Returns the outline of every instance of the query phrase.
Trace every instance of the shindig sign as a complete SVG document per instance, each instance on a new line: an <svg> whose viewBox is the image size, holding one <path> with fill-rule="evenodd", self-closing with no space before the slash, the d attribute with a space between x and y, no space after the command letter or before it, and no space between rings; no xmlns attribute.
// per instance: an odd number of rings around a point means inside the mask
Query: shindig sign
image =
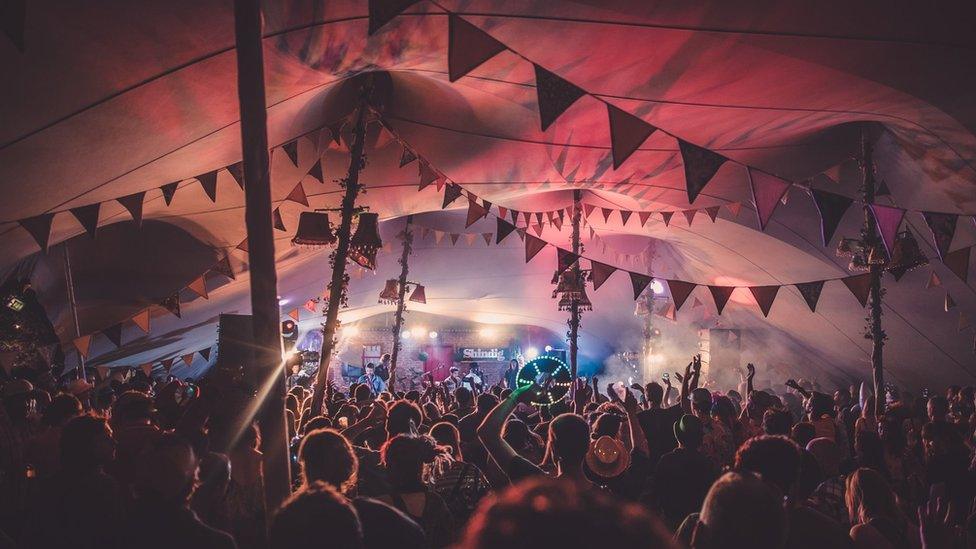
<svg viewBox="0 0 976 549"><path fill-rule="evenodd" d="M462 362L483 360L488 361L505 361L505 349L501 348L484 349L480 348L462 348L460 351L460 359Z"/></svg>

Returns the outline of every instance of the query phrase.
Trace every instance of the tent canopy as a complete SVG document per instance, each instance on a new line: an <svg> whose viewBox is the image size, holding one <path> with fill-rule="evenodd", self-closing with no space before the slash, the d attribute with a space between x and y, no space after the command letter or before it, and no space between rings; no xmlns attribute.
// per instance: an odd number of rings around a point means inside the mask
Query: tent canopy
<svg viewBox="0 0 976 549"><path fill-rule="evenodd" d="M556 249L549 246L527 265L518 235L487 245L481 235L495 232L497 211L465 229L467 198L442 209L437 184L418 191L418 162L399 168L404 143L446 177L493 205L525 212L549 212L571 206L573 189L583 189L583 203L596 207L584 232L585 257L630 270L707 285L738 286L720 317L706 288L698 287L672 323L660 319L665 339L684 342L699 327L738 327L758 335L762 348L745 347L743 358L842 383L869 377L870 341L863 338L865 312L843 283L827 282L815 314L792 285L782 289L766 319L746 287L845 277L847 261L833 252L840 236L856 237L864 218L856 201L826 248L820 241L820 218L804 186L857 198L860 179L858 159L862 134L874 144L876 173L892 192L878 202L910 210L901 228L912 230L932 264L885 283L886 371L904 385L970 381L975 374L972 329L960 329L960 313L976 320L976 293L940 262L919 210L976 214L976 73L972 2L894 6L886 2L776 2L759 11L731 3L450 1L417 3L370 37L366 2L266 2L265 55L272 193L286 230L276 232L282 314L323 293L329 274L328 251L291 246L299 214L310 208L285 199L300 183L312 207L337 207L348 162L348 124L336 145L330 127L354 110L361 85L369 77L375 85L361 203L380 215L385 243L376 273L353 273L344 323L391 310L375 297L398 270L399 234L409 213L419 231L409 277L426 284L428 303L411 308L477 322L531 324L563 333L566 318L550 297ZM134 366L212 346L219 312L248 312L248 292L243 193L225 167L241 160L232 3L213 1L33 5L29 0L23 52L0 40L0 57L7 74L0 103L0 269L30 276L63 343L76 336L62 281L65 243L73 260L82 334L125 322L121 349L97 336L90 351L94 363ZM637 346L640 336L630 280L620 271L591 296L595 311L584 315L581 350L595 355ZM453 83L448 80L448 18L446 8L508 48ZM546 130L541 131L533 63L587 91ZM675 136L730 157L693 204L689 204L681 155ZM621 167L613 169L607 103L658 128ZM181 319L155 306L148 336L126 319L191 283L227 255L238 277L207 276L208 300L184 289ZM794 181L763 232L759 227L744 163ZM17 221L55 211L47 255ZM69 209L101 202L94 243ZM116 199L145 191L142 229ZM951 250L976 243L972 217L961 217ZM545 222L541 239L567 249L570 229ZM668 227L658 213L642 224L635 214L624 224L619 211L676 211ZM215 203L196 176L217 170ZM700 210L690 226L682 210L721 207L714 223ZM303 329L317 328L322 314L301 309ZM280 146L297 139L297 167ZM159 187L173 183L178 186L169 205ZM321 158L324 183L307 174ZM673 357L686 357L695 349L674 347ZM943 285L925 288L933 270ZM946 291L958 307L944 311Z"/></svg>

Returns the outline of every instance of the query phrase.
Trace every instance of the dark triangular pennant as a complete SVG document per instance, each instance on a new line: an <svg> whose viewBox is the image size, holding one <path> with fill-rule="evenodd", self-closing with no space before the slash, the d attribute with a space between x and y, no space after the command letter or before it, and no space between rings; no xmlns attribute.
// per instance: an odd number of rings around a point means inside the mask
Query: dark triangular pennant
<svg viewBox="0 0 976 549"><path fill-rule="evenodd" d="M750 167L747 170L751 189L759 223L760 229L764 230L777 206L781 203L781 200L792 184L783 179Z"/></svg>
<svg viewBox="0 0 976 549"><path fill-rule="evenodd" d="M454 183L450 183L446 185L444 193L444 197L442 205L442 209L443 209L462 196L462 188L458 185Z"/></svg>
<svg viewBox="0 0 976 549"><path fill-rule="evenodd" d="M175 356L174 358L168 358L161 361L161 364L166 373L169 373L175 360Z"/></svg>
<svg viewBox="0 0 976 549"><path fill-rule="evenodd" d="M885 181L886 180L881 180L875 192L875 197L888 196L892 195L890 189Z"/></svg>
<svg viewBox="0 0 976 549"><path fill-rule="evenodd" d="M467 214L465 229L469 227L476 222L487 216L488 210L474 200L469 199L469 206Z"/></svg>
<svg viewBox="0 0 976 549"><path fill-rule="evenodd" d="M876 222L876 226L881 236L884 245L889 257L891 257L894 250L894 243L900 226L906 212L904 209L890 206L885 206L877 204L870 204L870 209Z"/></svg>
<svg viewBox="0 0 976 549"><path fill-rule="evenodd" d="M713 223L716 221L719 210L721 206L710 206L712 207L703 208Z"/></svg>
<svg viewBox="0 0 976 549"><path fill-rule="evenodd" d="M735 287L727 286L715 286L709 285L708 287L715 303L719 315L721 315L732 293L735 289Z"/></svg>
<svg viewBox="0 0 976 549"><path fill-rule="evenodd" d="M518 224L518 219L521 212L514 210L510 210L510 214L512 221L513 224L516 225Z"/></svg>
<svg viewBox="0 0 976 549"><path fill-rule="evenodd" d="M293 165L297 167L298 165L298 140L296 139L282 145L281 149L282 148Z"/></svg>
<svg viewBox="0 0 976 549"><path fill-rule="evenodd" d="M17 221L34 239L43 251L47 252L48 248L52 222L54 217L54 213L47 213Z"/></svg>
<svg viewBox="0 0 976 549"><path fill-rule="evenodd" d="M368 35L372 35L378 30L389 22L405 10L417 2L419 0L369 0L368 5L369 20Z"/></svg>
<svg viewBox="0 0 976 549"><path fill-rule="evenodd" d="M143 216L143 207L145 192L136 193L119 198L117 200L131 215L137 226L141 227Z"/></svg>
<svg viewBox="0 0 976 549"><path fill-rule="evenodd" d="M659 213L662 215L662 219L666 227L668 227L671 219L674 213L673 211L663 211Z"/></svg>
<svg viewBox="0 0 976 549"><path fill-rule="evenodd" d="M171 313L181 319L181 314L179 296L179 292L178 292L162 299L158 304L166 309Z"/></svg>
<svg viewBox="0 0 976 549"><path fill-rule="evenodd" d="M801 294L811 311L816 313L816 309L825 281L821 280L819 281L815 281L803 283L799 283L794 285Z"/></svg>
<svg viewBox="0 0 976 549"><path fill-rule="evenodd" d="M402 151L399 167L403 167L416 160L417 159L417 155L407 147L404 147Z"/></svg>
<svg viewBox="0 0 976 549"><path fill-rule="evenodd" d="M693 283L676 280L667 280L668 285L676 311L679 310L697 285Z"/></svg>
<svg viewBox="0 0 976 549"><path fill-rule="evenodd" d="M598 290L603 284L613 273L617 271L617 268L613 266L591 260L591 279L593 283L594 291Z"/></svg>
<svg viewBox="0 0 976 549"><path fill-rule="evenodd" d="M320 183L324 183L324 177L321 158L320 158L313 164L308 173L311 176L315 179Z"/></svg>
<svg viewBox="0 0 976 549"><path fill-rule="evenodd" d="M11 41L20 53L25 53L25 33L27 4L27 0L6 0L0 13L0 24L4 33Z"/></svg>
<svg viewBox="0 0 976 549"><path fill-rule="evenodd" d="M626 159L637 150L644 141L657 129L640 118L607 103L611 140L611 144L614 170L619 168Z"/></svg>
<svg viewBox="0 0 976 549"><path fill-rule="evenodd" d="M249 239L245 238L236 246L236 248L245 252L249 252L249 247L248 240Z"/></svg>
<svg viewBox="0 0 976 549"><path fill-rule="evenodd" d="M688 221L688 225L691 226L696 215L698 210L696 209L691 209L681 211Z"/></svg>
<svg viewBox="0 0 976 549"><path fill-rule="evenodd" d="M196 178L200 183L205 192L214 204L216 202L217 182L217 171L214 171L196 176Z"/></svg>
<svg viewBox="0 0 976 549"><path fill-rule="evenodd" d="M122 339L122 325L123 324L119 323L103 330L101 333L113 343L117 348L121 347Z"/></svg>
<svg viewBox="0 0 976 549"><path fill-rule="evenodd" d="M693 203L700 193L727 159L719 154L680 139L677 140L683 161L687 192L689 203Z"/></svg>
<svg viewBox="0 0 976 549"><path fill-rule="evenodd" d="M282 217L280 212L280 208L276 208L272 211L273 222L273 226L276 230L283 231L287 231L287 230L283 222Z"/></svg>
<svg viewBox="0 0 976 549"><path fill-rule="evenodd" d="M509 223L500 217L496 218L497 222L496 237L496 244L501 243L511 232L515 230L515 226Z"/></svg>
<svg viewBox="0 0 976 549"><path fill-rule="evenodd" d="M343 118L338 120L327 126L330 132L332 138L336 145L341 145L341 132L347 121Z"/></svg>
<svg viewBox="0 0 976 549"><path fill-rule="evenodd" d="M492 57L505 50L506 46L475 26L453 13L449 17L449 49L448 53L449 81L454 82Z"/></svg>
<svg viewBox="0 0 976 549"><path fill-rule="evenodd" d="M456 245L457 242L460 237L460 234L456 233L450 233L449 236L452 243L452 245Z"/></svg>
<svg viewBox="0 0 976 549"><path fill-rule="evenodd" d="M286 201L290 201L298 203L308 207L309 203L303 186L300 181L285 198Z"/></svg>
<svg viewBox="0 0 976 549"><path fill-rule="evenodd" d="M866 306L870 290L872 273L865 273L865 274L849 276L841 279L863 307Z"/></svg>
<svg viewBox="0 0 976 549"><path fill-rule="evenodd" d="M638 215L641 227L644 227L651 216L652 212L648 211L639 211Z"/></svg>
<svg viewBox="0 0 976 549"><path fill-rule="evenodd" d="M95 203L87 205L69 209L71 212L92 239L96 237L101 203Z"/></svg>
<svg viewBox="0 0 976 549"><path fill-rule="evenodd" d="M437 171L432 168L426 161L421 160L419 167L419 171L420 181L418 190L422 190L434 182L438 180L440 176Z"/></svg>
<svg viewBox="0 0 976 549"><path fill-rule="evenodd" d="M924 219L932 233L936 248L940 258L944 260L952 243L957 224L958 216L953 214L934 212L922 212Z"/></svg>
<svg viewBox="0 0 976 549"><path fill-rule="evenodd" d="M610 216L613 212L615 210L608 208L601 208L601 212L604 218L605 223L608 222Z"/></svg>
<svg viewBox="0 0 976 549"><path fill-rule="evenodd" d="M243 162L237 162L226 167L227 170L242 190L243 190L245 184Z"/></svg>
<svg viewBox="0 0 976 549"><path fill-rule="evenodd" d="M205 361L209 362L211 353L211 349L209 346L208 348L202 349L198 351L200 355Z"/></svg>
<svg viewBox="0 0 976 549"><path fill-rule="evenodd" d="M946 254L943 262L948 269L965 282L968 283L968 274L972 245Z"/></svg>
<svg viewBox="0 0 976 549"><path fill-rule="evenodd" d="M639 298L641 294L653 279L651 276L643 275L638 273L630 272L629 273L632 284L635 300Z"/></svg>
<svg viewBox="0 0 976 549"><path fill-rule="evenodd" d="M767 286L759 286L749 287L749 289L763 313L764 317L768 317L772 305L778 293L780 286L776 285L769 285Z"/></svg>
<svg viewBox="0 0 976 549"><path fill-rule="evenodd" d="M528 263L548 244L546 242L536 237L526 233L525 238L525 262Z"/></svg>
<svg viewBox="0 0 976 549"><path fill-rule="evenodd" d="M557 247L557 261L556 276L561 274L579 260L580 256L570 251Z"/></svg>
<svg viewBox="0 0 976 549"><path fill-rule="evenodd" d="M821 218L821 229L823 245L827 246L832 238L843 216L853 202L851 198L841 195L816 189L811 189L812 198L819 213Z"/></svg>
<svg viewBox="0 0 976 549"><path fill-rule="evenodd" d="M163 197L166 205L169 206L172 201L179 184L179 181L166 184L159 187L162 192Z"/></svg>
<svg viewBox="0 0 976 549"><path fill-rule="evenodd" d="M622 223L622 225L626 225L627 222L632 215L633 212L624 210L621 210L620 212Z"/></svg>
<svg viewBox="0 0 976 549"><path fill-rule="evenodd" d="M584 90L537 65L534 65L536 80L538 102L541 124L541 130L544 131L567 109L577 100L585 94Z"/></svg>

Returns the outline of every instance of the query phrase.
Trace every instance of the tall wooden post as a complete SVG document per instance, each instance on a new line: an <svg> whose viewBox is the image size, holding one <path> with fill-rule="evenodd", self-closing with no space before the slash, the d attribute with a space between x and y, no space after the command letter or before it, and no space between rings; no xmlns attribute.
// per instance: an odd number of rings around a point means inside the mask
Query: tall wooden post
<svg viewBox="0 0 976 549"><path fill-rule="evenodd" d="M355 202L361 187L358 180L359 174L363 166L363 154L365 138L365 124L368 107L367 101L371 88L371 83L367 82L360 105L357 110L351 155L347 178L344 183L345 191L341 206L341 221L337 234L338 242L333 256L331 281L329 287L329 297L323 336L323 343L313 396L311 417L321 414L326 387L329 381L329 370L335 346L335 336L338 326L338 313L345 299L345 291L348 278L345 272L352 230L352 221L356 211Z"/></svg>
<svg viewBox="0 0 976 549"><path fill-rule="evenodd" d="M399 262L401 270L398 282L398 296L393 333L393 346L391 354L390 377L389 390L395 393L396 372L401 341L400 337L405 309L405 297L407 285L408 265L408 260L412 247L413 233L411 227L413 219L413 215L408 215L403 233L403 248Z"/></svg>
<svg viewBox="0 0 976 549"><path fill-rule="evenodd" d="M883 296L882 277L885 267L884 263L870 263L871 276L869 294L870 317L869 336L873 343L871 359L872 364L876 414L880 417L885 412L885 393L883 369L883 350L885 334L882 327L882 300ZM875 202L876 185L873 160L873 148L866 131L862 133L862 166L863 183L862 188L864 204L864 224L862 242L868 249L879 249L880 241L873 215L869 206Z"/></svg>
<svg viewBox="0 0 976 549"><path fill-rule="evenodd" d="M260 0L235 0L234 7L243 166L245 182L245 221L248 245L255 370L261 374L260 386L269 388L258 411L258 420L261 430L261 447L264 463L264 498L269 514L290 494L290 478L287 433L285 418L285 398L286 386L282 363L280 324L273 232L262 43L262 20Z"/></svg>
<svg viewBox="0 0 976 549"><path fill-rule="evenodd" d="M579 299L575 296L571 300L571 317L569 322L570 368L574 385L578 375L578 335L581 318ZM572 218L572 252L577 255L581 254L580 226L581 222L581 203L582 191L577 189L573 191L574 203ZM582 278L579 259L570 267L575 276L575 280L585 289L585 283Z"/></svg>

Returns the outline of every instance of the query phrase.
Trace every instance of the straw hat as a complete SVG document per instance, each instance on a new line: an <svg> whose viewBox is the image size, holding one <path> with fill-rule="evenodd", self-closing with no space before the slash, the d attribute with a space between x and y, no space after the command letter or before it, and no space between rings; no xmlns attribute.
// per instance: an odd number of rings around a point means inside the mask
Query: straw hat
<svg viewBox="0 0 976 549"><path fill-rule="evenodd" d="M602 436L591 443L585 457L585 462L592 472L603 478L613 478L619 476L629 467L631 458L621 442L609 436Z"/></svg>

